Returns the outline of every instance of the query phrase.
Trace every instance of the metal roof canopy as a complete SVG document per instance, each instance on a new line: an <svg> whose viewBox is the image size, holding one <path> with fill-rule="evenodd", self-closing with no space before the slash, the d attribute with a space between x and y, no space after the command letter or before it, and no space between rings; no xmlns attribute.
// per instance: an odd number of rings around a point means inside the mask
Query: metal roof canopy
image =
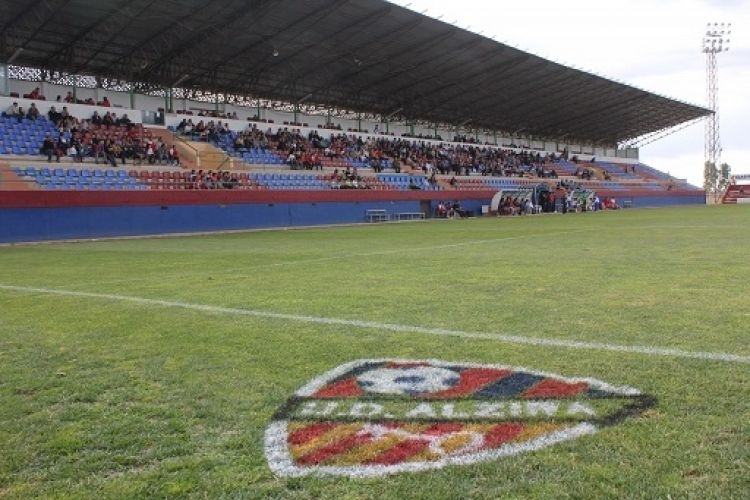
<svg viewBox="0 0 750 500"><path fill-rule="evenodd" d="M15 55L14 64L63 72L149 83L161 87L183 87L297 103L316 104L385 116L395 114L402 119L452 124L535 137L604 145L613 145L711 114L709 110L668 98L556 63L381 0L5 0L0 15L0 60L5 62Z"/></svg>

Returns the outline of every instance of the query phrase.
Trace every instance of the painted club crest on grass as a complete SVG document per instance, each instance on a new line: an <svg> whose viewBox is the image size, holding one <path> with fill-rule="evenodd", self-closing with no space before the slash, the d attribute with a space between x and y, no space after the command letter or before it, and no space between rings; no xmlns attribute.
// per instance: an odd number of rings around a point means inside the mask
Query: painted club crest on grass
<svg viewBox="0 0 750 500"><path fill-rule="evenodd" d="M265 450L271 469L280 476L319 474L363 477L438 468L454 464L469 464L538 449L595 432L600 426L611 425L638 414L654 404L654 399L631 387L615 386L590 378L572 378L515 367L422 360L381 359L356 361L342 365L313 380L297 391L275 415L266 432Z"/></svg>

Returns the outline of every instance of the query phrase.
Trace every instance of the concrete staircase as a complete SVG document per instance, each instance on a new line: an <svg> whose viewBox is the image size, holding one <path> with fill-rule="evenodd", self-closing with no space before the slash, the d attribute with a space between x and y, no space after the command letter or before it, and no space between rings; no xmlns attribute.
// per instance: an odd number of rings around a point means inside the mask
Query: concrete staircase
<svg viewBox="0 0 750 500"><path fill-rule="evenodd" d="M39 188L31 183L30 183L19 177L16 174L7 163L0 163L0 190L26 191L27 190L36 190Z"/></svg>
<svg viewBox="0 0 750 500"><path fill-rule="evenodd" d="M168 129L154 128L150 128L149 130L153 136L162 140L168 147L174 144L178 152L181 166L186 169L219 170L230 170L239 169L242 165L241 161L229 156L222 150L206 142L190 141L186 140L182 137L176 136Z"/></svg>

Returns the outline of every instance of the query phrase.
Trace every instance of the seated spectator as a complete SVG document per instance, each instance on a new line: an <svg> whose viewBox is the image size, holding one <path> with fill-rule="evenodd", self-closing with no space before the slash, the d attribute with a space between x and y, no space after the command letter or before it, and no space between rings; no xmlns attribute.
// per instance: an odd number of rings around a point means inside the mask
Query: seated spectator
<svg viewBox="0 0 750 500"><path fill-rule="evenodd" d="M75 161L83 163L83 146L78 139L74 139L68 149L67 154L72 157Z"/></svg>
<svg viewBox="0 0 750 500"><path fill-rule="evenodd" d="M201 176L201 171L199 171L199 177L201 182L201 186L200 184L201 189L214 189L214 175L212 171L209 171Z"/></svg>
<svg viewBox="0 0 750 500"><path fill-rule="evenodd" d="M156 161L156 151L154 143L153 143L150 139L146 141L146 158L148 162L148 163L153 165Z"/></svg>
<svg viewBox="0 0 750 500"><path fill-rule="evenodd" d="M179 124L175 127L175 132L179 134L184 134L187 121L184 117Z"/></svg>
<svg viewBox="0 0 750 500"><path fill-rule="evenodd" d="M524 202L523 209L523 213L526 214L533 214L534 212L534 206L530 199L526 198Z"/></svg>
<svg viewBox="0 0 750 500"><path fill-rule="evenodd" d="M54 123L58 123L61 119L62 118L61 113L56 110L55 106L51 106L51 107L48 112L47 115L50 121Z"/></svg>
<svg viewBox="0 0 750 500"><path fill-rule="evenodd" d="M121 126L124 126L128 128L132 127L133 123L125 112L118 120L117 118L117 124Z"/></svg>
<svg viewBox="0 0 750 500"><path fill-rule="evenodd" d="M601 211L603 207L602 208L602 203L599 196L595 194L593 204L593 210L596 211Z"/></svg>
<svg viewBox="0 0 750 500"><path fill-rule="evenodd" d="M73 103L75 102L75 98L72 91L68 91L64 99L64 102L69 103Z"/></svg>
<svg viewBox="0 0 750 500"><path fill-rule="evenodd" d="M193 133L198 135L200 139L201 138L204 138L207 132L206 127L206 125L203 120L199 120L197 124L195 125L193 129Z"/></svg>
<svg viewBox="0 0 750 500"><path fill-rule="evenodd" d="M169 147L168 154L168 161L169 165L172 165L179 166L179 155L177 150L175 146L173 145Z"/></svg>
<svg viewBox="0 0 750 500"><path fill-rule="evenodd" d="M59 162L59 157L67 155L70 147L70 142L62 132L59 137L55 146L56 150L56 154Z"/></svg>
<svg viewBox="0 0 750 500"><path fill-rule="evenodd" d="M445 203L442 201L440 201L437 206L436 209L437 216L441 218L446 218L448 213L448 210Z"/></svg>
<svg viewBox="0 0 750 500"><path fill-rule="evenodd" d="M79 154L81 157L81 162L83 159L92 155L92 151L90 145L87 141L77 138L74 142L78 148Z"/></svg>
<svg viewBox="0 0 750 500"><path fill-rule="evenodd" d="M145 149L140 141L131 141L130 146L130 150L129 152L130 156L133 160L133 165L138 165L142 164L145 157Z"/></svg>
<svg viewBox="0 0 750 500"><path fill-rule="evenodd" d="M298 164L297 161L296 157L294 153L290 153L287 157L286 159L286 163L290 166L291 169L296 169Z"/></svg>
<svg viewBox="0 0 750 500"><path fill-rule="evenodd" d="M120 158L122 165L125 165L125 157L123 153L123 149L121 145L118 141L113 141L111 144L111 154L115 159Z"/></svg>
<svg viewBox="0 0 750 500"><path fill-rule="evenodd" d="M322 164L318 155L313 153L310 157L312 165L313 168L317 170L323 170Z"/></svg>
<svg viewBox="0 0 750 500"><path fill-rule="evenodd" d="M111 103L110 102L106 96L104 96L102 100L101 105L103 107L111 107Z"/></svg>
<svg viewBox="0 0 750 500"><path fill-rule="evenodd" d="M17 102L13 102L11 106L9 106L3 114L4 116L11 117L16 117L18 114L20 108L19 107Z"/></svg>
<svg viewBox="0 0 750 500"><path fill-rule="evenodd" d="M60 156L55 146L55 143L50 134L51 133L47 133L43 141L42 145L40 149L40 153L47 156L48 162L50 162L53 154L56 156L56 161L59 162L60 160Z"/></svg>
<svg viewBox="0 0 750 500"><path fill-rule="evenodd" d="M158 139L157 144L157 160L160 165L169 165L170 163L169 149L168 145L164 142Z"/></svg>
<svg viewBox="0 0 750 500"><path fill-rule="evenodd" d="M92 124L99 125L103 124L102 123L102 118L99 114L97 110L95 110L92 115L90 120Z"/></svg>
<svg viewBox="0 0 750 500"><path fill-rule="evenodd" d="M35 87L29 94L24 95L25 98L32 99L38 99L42 98L40 89L39 87Z"/></svg>
<svg viewBox="0 0 750 500"><path fill-rule="evenodd" d="M40 115L40 113L35 103L32 102L26 115L28 119L32 120L36 120Z"/></svg>
<svg viewBox="0 0 750 500"><path fill-rule="evenodd" d="M111 141L107 140L104 144L104 154L107 162L112 165L113 168L117 167L117 164L115 156L115 152L113 149L113 145Z"/></svg>
<svg viewBox="0 0 750 500"><path fill-rule="evenodd" d="M604 204L604 208L609 209L619 209L620 207L615 198L613 197L608 197L607 199L606 197Z"/></svg>
<svg viewBox="0 0 750 500"><path fill-rule="evenodd" d="M104 140L96 137L96 134L92 139L92 150L95 162L95 164L98 164L100 158L106 161L106 157L104 145Z"/></svg>

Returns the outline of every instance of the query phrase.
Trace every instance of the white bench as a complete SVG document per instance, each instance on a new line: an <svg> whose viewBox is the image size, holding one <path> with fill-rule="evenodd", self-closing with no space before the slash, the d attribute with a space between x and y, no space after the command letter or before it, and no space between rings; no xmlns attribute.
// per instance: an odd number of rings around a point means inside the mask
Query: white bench
<svg viewBox="0 0 750 500"><path fill-rule="evenodd" d="M381 222L388 221L389 217L387 211L384 209L367 209L366 212L366 218L367 222Z"/></svg>
<svg viewBox="0 0 750 500"><path fill-rule="evenodd" d="M425 219L425 214L422 212L401 212L396 214L396 218L400 221L402 220L406 220Z"/></svg>

